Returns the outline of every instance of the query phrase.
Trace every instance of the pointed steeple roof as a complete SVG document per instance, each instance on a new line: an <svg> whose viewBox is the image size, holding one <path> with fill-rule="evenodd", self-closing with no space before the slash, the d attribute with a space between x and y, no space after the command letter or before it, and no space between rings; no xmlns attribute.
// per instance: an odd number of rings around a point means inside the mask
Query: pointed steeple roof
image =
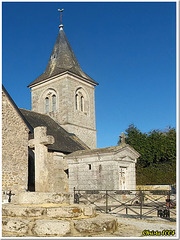
<svg viewBox="0 0 180 240"><path fill-rule="evenodd" d="M48 63L44 73L42 74L30 84L29 85L28 87L32 87L34 84L39 83L47 79L55 76L61 74L68 72L68 73L73 74L80 76L84 80L89 82L93 84L94 85L98 85L98 83L96 82L90 77L85 73L84 73L79 64L72 49L63 29L63 25L60 25L60 27L58 35L52 52Z"/></svg>

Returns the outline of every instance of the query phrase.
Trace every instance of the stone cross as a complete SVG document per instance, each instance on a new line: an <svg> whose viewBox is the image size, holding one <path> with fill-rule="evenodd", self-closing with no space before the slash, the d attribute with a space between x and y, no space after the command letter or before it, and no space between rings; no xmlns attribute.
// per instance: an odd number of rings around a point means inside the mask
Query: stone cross
<svg viewBox="0 0 180 240"><path fill-rule="evenodd" d="M29 142L28 146L35 149L35 191L40 192L47 192L48 190L48 150L47 145L55 143L54 142L54 137L52 136L47 136L46 131L47 133L47 128L43 126L42 127L38 127L34 128L34 139L29 140Z"/></svg>
<svg viewBox="0 0 180 240"><path fill-rule="evenodd" d="M125 143L125 138L126 138L124 133L122 132L120 136L119 136L121 139L121 143Z"/></svg>
<svg viewBox="0 0 180 240"><path fill-rule="evenodd" d="M9 193L6 194L9 196L8 202L10 203L11 201L11 197L16 194L13 194L11 190L10 189Z"/></svg>

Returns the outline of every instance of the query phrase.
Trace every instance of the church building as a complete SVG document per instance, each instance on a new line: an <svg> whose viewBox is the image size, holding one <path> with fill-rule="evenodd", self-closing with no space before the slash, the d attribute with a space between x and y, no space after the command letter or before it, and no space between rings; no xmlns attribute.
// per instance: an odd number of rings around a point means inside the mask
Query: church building
<svg viewBox="0 0 180 240"><path fill-rule="evenodd" d="M135 164L139 155L132 147L125 143L125 138L122 133L121 144L117 146L97 149L96 142L95 109L95 102L94 91L98 83L95 81L82 70L75 56L61 24L59 27L59 32L45 71L28 86L31 90L31 111L18 108L3 86L2 91L2 190L12 191L16 194L22 191L53 192L72 192L74 187L78 189L136 189L136 181Z"/></svg>

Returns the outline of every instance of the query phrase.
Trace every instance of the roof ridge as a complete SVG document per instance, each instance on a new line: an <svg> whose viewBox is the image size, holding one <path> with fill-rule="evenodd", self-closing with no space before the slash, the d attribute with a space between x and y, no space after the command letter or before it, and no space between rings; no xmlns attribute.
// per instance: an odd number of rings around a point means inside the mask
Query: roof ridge
<svg viewBox="0 0 180 240"><path fill-rule="evenodd" d="M140 155L133 147L128 144L125 143L124 145L124 143L119 145L108 147L100 148L84 150L79 150L72 153L67 156L68 157L73 157L86 155L91 154L99 155L100 154L105 154L114 152L114 153L118 152L119 149L121 151L126 148L130 148L133 152L137 154L138 158Z"/></svg>

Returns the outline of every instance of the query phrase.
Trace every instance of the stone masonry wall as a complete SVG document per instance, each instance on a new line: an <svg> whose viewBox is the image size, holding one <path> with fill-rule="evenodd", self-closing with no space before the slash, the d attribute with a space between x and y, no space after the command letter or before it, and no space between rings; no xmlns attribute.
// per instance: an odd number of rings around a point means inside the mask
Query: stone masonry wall
<svg viewBox="0 0 180 240"><path fill-rule="evenodd" d="M112 155L106 156L97 156L77 158L72 161L72 159L69 163L69 186L70 192L72 192L74 187L77 189L90 190L100 190L119 189L118 182L119 184L118 178L117 163L114 161L110 159L112 159Z"/></svg>
<svg viewBox="0 0 180 240"><path fill-rule="evenodd" d="M55 78L37 86L33 87L31 91L31 96L32 110L41 113L45 113L45 99L48 95L48 92L52 91L56 93L57 105L55 112L50 112L49 115L55 120L60 123L62 127L64 127L67 131L71 131L75 134L91 148L96 148L96 138L95 115L95 108L94 87L87 83L78 79L67 74L63 76ZM79 88L83 89L85 96L85 107L86 111L84 112L76 110L75 97L76 92Z"/></svg>
<svg viewBox="0 0 180 240"><path fill-rule="evenodd" d="M69 191L72 192L74 187L80 190L119 190L123 189L122 183L119 181L122 180L121 169L122 167L126 169L125 177L125 186L126 190L136 190L136 179L135 164L137 156L127 149L125 147L123 150L118 152L102 153L94 154L90 152L92 154L78 156L78 154L73 156L66 156L69 168Z"/></svg>
<svg viewBox="0 0 180 240"><path fill-rule="evenodd" d="M13 193L19 191L23 191L27 189L28 179L28 129L18 113L4 92L2 94L2 188L3 192L6 188L7 191L12 190Z"/></svg>
<svg viewBox="0 0 180 240"><path fill-rule="evenodd" d="M96 147L96 130L91 130L83 127L70 125L71 124L66 124L68 125L62 125L62 126L67 132L71 133L75 133L80 139L82 141L88 146L92 149L95 149Z"/></svg>
<svg viewBox="0 0 180 240"><path fill-rule="evenodd" d="M66 169L68 168L66 162L63 158L63 154L61 153L53 152L55 153L49 152L48 153L48 161L47 165L48 171L48 179L47 183L49 190L47 191L52 192L68 192L69 189L68 184L68 177L64 170L68 170Z"/></svg>

